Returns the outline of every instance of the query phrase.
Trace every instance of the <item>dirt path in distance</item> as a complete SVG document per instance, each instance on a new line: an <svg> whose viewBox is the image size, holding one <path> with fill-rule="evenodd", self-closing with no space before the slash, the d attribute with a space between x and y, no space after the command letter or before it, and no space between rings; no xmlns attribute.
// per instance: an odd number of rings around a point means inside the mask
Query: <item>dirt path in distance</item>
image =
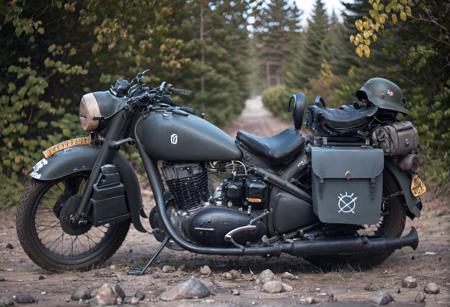
<svg viewBox="0 0 450 307"><path fill-rule="evenodd" d="M313 297L320 305L333 306L374 306L368 303L368 298L377 290L389 291L396 301L389 306L424 306L413 302L417 291L422 290L426 283L435 281L440 287L440 293L435 295L426 294L426 306L450 306L450 241L449 237L450 213L448 194L438 198L430 192L424 199L424 209L420 219L408 223L406 231L412 226L418 228L420 243L417 250L405 249L397 251L382 264L373 269L365 271L356 271L349 269L332 272L322 272L302 259L288 256L283 256L279 258L207 256L165 249L154 266L150 268L147 274L140 277L126 275L129 266L143 263L159 244L150 236L131 229L126 241L116 254L101 267L87 272L69 272L61 274L54 274L43 270L34 264L24 253L16 237L14 212L0 212L0 296L11 296L21 292L29 292L39 301L38 306L81 306L78 302L67 301L76 287L83 285L94 291L105 282L118 282L130 297L139 289L146 294L146 299L139 305L146 306L290 306L301 304L306 297ZM242 115L231 124L226 130L234 136L237 129L243 129L258 135L271 135L291 125L277 119L264 108L259 99L248 101ZM206 284L213 294L210 298L163 303L158 298L158 294L191 276L197 276ZM295 290L278 294L268 294L261 291L261 286L256 283L254 275L265 269L270 269L280 277L283 272L288 271L297 276L298 280L284 280ZM401 288L401 280L410 275L417 278L418 287L413 289ZM236 280L223 279L223 273L232 269L240 270L241 274ZM147 188L143 188L143 195L146 207L150 208L154 205L151 193ZM212 270L212 276L200 277L199 267L207 264ZM178 269L172 273L163 273L161 270L164 264L174 266ZM338 300L334 303L328 303L331 294ZM241 294L237 296L231 294L231 290L238 290Z"/></svg>

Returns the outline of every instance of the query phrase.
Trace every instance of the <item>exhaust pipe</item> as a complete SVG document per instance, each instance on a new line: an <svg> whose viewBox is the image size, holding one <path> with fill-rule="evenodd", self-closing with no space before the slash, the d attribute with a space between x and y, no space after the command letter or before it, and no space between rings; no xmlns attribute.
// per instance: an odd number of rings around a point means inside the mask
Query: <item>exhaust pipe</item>
<svg viewBox="0 0 450 307"><path fill-rule="evenodd" d="M419 241L416 229L412 227L409 233L405 236L397 238L368 238L366 237L349 239L306 241L293 241L288 248L286 245L286 249L282 248L283 252L296 256L331 255L341 253L349 253L367 251L374 251L393 250L402 248L408 246L416 250Z"/></svg>
<svg viewBox="0 0 450 307"><path fill-rule="evenodd" d="M364 251L378 251L399 249L408 246L416 250L418 243L418 237L417 232L414 227L406 236L395 238L365 238L335 239L308 241L299 240L291 242L284 242L266 246L253 246L241 248L237 247L217 247L201 246L188 241L178 234L167 215L163 193L164 188L160 174L155 163L146 153L142 143L138 140L137 145L145 167L155 199L158 210L165 229L170 237L176 243L184 249L198 254L221 255L252 255L279 256L282 252L296 256L331 255L339 253L350 253ZM293 194L303 194L301 192ZM286 185L288 189L291 187Z"/></svg>

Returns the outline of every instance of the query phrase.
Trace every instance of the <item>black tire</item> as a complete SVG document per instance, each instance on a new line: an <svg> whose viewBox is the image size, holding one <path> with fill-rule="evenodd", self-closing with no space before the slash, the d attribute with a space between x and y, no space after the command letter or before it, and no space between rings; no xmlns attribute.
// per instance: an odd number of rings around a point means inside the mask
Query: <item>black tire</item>
<svg viewBox="0 0 450 307"><path fill-rule="evenodd" d="M381 263L392 254L395 250L384 250L386 251L374 252L364 252L349 254L341 254L326 256L309 256L304 258L316 266L326 271L335 269L344 268L349 266L355 269L363 269L370 268ZM388 214L383 217L383 221L380 227L376 232L374 237L388 238L399 237L401 236L404 230L406 221L406 212L403 201L400 197L393 197L388 200L384 204ZM398 191L397 184L390 174L386 173L385 172L383 180L383 196L385 197Z"/></svg>
<svg viewBox="0 0 450 307"><path fill-rule="evenodd" d="M55 253L43 243L39 237L35 221L37 209L41 200L50 189L57 184L65 183L72 178L80 175L71 176L55 181L43 181L33 180L26 183L16 215L16 224L17 234L21 245L26 253L34 263L43 268L50 271L58 272L70 270L89 270L101 264L114 254L121 245L129 231L130 221L125 221L109 225L102 239L94 244L91 250L90 243L87 251L75 256L67 256ZM57 221L53 224L58 224L58 218L55 213L54 219ZM72 242L72 254L74 244ZM86 178L87 174L82 176ZM98 228L91 227L94 230Z"/></svg>

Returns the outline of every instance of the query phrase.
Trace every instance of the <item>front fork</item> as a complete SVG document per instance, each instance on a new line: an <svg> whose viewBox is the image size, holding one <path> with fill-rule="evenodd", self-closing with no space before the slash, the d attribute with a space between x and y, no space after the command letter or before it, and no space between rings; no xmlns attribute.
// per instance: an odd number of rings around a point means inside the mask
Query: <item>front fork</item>
<svg viewBox="0 0 450 307"><path fill-rule="evenodd" d="M116 114L112 120L95 161L84 191L80 204L75 214L71 218L71 223L81 225L87 223L87 213L89 212L90 202L90 197L93 191L93 187L97 180L101 170L101 166L110 161L113 154L119 147L117 144L125 143L120 141L114 141L122 137L124 132L129 124L130 118L129 112L125 109Z"/></svg>

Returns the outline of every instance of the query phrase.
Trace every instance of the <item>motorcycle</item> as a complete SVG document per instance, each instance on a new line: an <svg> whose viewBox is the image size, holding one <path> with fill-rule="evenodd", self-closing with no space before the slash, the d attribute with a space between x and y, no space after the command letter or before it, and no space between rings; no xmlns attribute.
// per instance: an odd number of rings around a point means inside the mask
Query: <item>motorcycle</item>
<svg viewBox="0 0 450 307"><path fill-rule="evenodd" d="M87 270L99 265L115 253L124 240L131 224L140 232L152 234L161 244L144 266L130 269L129 274L142 275L165 247L210 255L246 255L270 257L288 254L305 258L315 264L324 268L344 264L366 268L382 262L396 250L408 246L416 249L419 237L414 227L403 237L406 218L419 218L422 205L419 196L427 191L417 174L418 133L410 122L396 121L397 112L388 107L380 107L363 98L356 104L334 109L328 107L320 96L308 109L307 125L313 134L307 135L300 132L306 107L305 94L295 93L289 102L294 126L270 137L259 137L243 131L238 131L236 140L200 116L191 108L177 105L171 98L174 94L190 94L165 82L155 88L144 83L145 70L130 81L119 80L109 90L84 94L80 104L80 125L90 136L68 140L53 146L43 152L44 158L34 165L17 210L17 233L23 249L38 266L51 271ZM136 146L144 166L157 205L149 212L144 212L138 178L131 164L118 151L126 144ZM151 230L146 230L140 218L149 220Z"/></svg>

